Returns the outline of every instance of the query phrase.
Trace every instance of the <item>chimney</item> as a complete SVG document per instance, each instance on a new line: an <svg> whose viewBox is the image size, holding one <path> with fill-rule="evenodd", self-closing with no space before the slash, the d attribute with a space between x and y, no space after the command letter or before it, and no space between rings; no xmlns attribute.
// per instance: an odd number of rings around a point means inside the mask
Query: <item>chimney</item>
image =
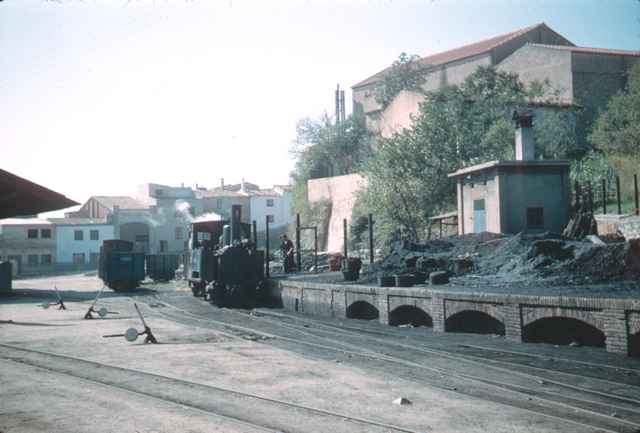
<svg viewBox="0 0 640 433"><path fill-rule="evenodd" d="M221 178L221 189L224 190L224 178Z"/></svg>
<svg viewBox="0 0 640 433"><path fill-rule="evenodd" d="M535 160L535 144L532 126L534 114L530 111L526 111L519 113L515 110L513 116L516 127L515 150L515 159L519 161L526 161Z"/></svg>
<svg viewBox="0 0 640 433"><path fill-rule="evenodd" d="M243 176L241 180L241 185L240 190L241 192L245 192L245 180Z"/></svg>

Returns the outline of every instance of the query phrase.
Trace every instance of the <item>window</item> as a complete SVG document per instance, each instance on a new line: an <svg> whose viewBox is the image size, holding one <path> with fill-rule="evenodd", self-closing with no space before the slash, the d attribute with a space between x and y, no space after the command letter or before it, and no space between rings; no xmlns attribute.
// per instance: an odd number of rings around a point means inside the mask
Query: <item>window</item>
<svg viewBox="0 0 640 433"><path fill-rule="evenodd" d="M77 241L82 241L83 239L83 231L81 230L75 230L74 233L74 239Z"/></svg>
<svg viewBox="0 0 640 433"><path fill-rule="evenodd" d="M73 263L73 264L78 265L84 265L85 263L85 254L83 253L73 253L72 257Z"/></svg>
<svg viewBox="0 0 640 433"><path fill-rule="evenodd" d="M218 209L222 209L223 205L223 200L221 199L217 199L216 202L216 208Z"/></svg>
<svg viewBox="0 0 640 433"><path fill-rule="evenodd" d="M274 200L272 199L267 199L266 202L266 206L269 207L273 207L274 205Z"/></svg>
<svg viewBox="0 0 640 433"><path fill-rule="evenodd" d="M27 233L28 239L37 239L38 237L38 230L36 229L28 229Z"/></svg>
<svg viewBox="0 0 640 433"><path fill-rule="evenodd" d="M198 232L197 235L197 240L200 241L207 241L211 240L211 234L208 232Z"/></svg>
<svg viewBox="0 0 640 433"><path fill-rule="evenodd" d="M534 207L532 208L527 208L527 212L526 216L527 220L527 229L544 229L544 213L542 207Z"/></svg>
<svg viewBox="0 0 640 433"><path fill-rule="evenodd" d="M28 265L31 266L38 266L38 260L39 256L34 254L35 255L28 255L27 260L28 258Z"/></svg>
<svg viewBox="0 0 640 433"><path fill-rule="evenodd" d="M40 237L44 239L50 239L51 237L51 229L41 229L40 233Z"/></svg>
<svg viewBox="0 0 640 433"><path fill-rule="evenodd" d="M267 221L270 223L274 223L275 220L274 215L267 215Z"/></svg>
<svg viewBox="0 0 640 433"><path fill-rule="evenodd" d="M168 241L164 240L160 240L160 253L167 252L168 250Z"/></svg>
<svg viewBox="0 0 640 433"><path fill-rule="evenodd" d="M178 240L182 240L183 238L183 231L182 227L176 227L175 230L175 239Z"/></svg>
<svg viewBox="0 0 640 433"><path fill-rule="evenodd" d="M90 230L90 240L99 240L99 230Z"/></svg>
<svg viewBox="0 0 640 433"><path fill-rule="evenodd" d="M41 265L46 266L51 265L52 263L52 256L49 254L42 254L40 257L40 261Z"/></svg>
<svg viewBox="0 0 640 433"><path fill-rule="evenodd" d="M136 235L135 237L135 241L138 242L149 242L149 236L147 235Z"/></svg>
<svg viewBox="0 0 640 433"><path fill-rule="evenodd" d="M156 189L155 192L156 196L162 196L164 195L164 191L161 189Z"/></svg>

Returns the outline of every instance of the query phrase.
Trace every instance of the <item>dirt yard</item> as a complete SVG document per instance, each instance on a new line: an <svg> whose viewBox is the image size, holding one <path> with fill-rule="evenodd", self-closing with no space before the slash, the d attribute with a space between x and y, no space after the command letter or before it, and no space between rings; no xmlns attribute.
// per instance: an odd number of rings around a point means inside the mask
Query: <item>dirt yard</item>
<svg viewBox="0 0 640 433"><path fill-rule="evenodd" d="M550 406L549 412L528 409L534 400L504 391L505 401L479 397L500 391L485 390L478 384L460 385L453 379L443 386L441 374L421 373L411 364L438 365L439 357L407 360L401 369L369 355L377 349L364 339L348 351L345 337L342 350L337 350L337 339L308 334L308 350L296 345L296 339L305 339L303 331L322 324L293 327L296 319L287 319L290 330L265 320L263 325L255 325L262 314L267 317L270 312L241 314L218 309L192 297L190 291L177 283L150 287L133 294L116 294L108 290L97 304L117 313L102 319L82 320L101 284L95 277L76 275L14 281L14 295L0 298L0 433L136 432L140 433L183 432L334 432L554 432L608 431L586 420L558 415L558 409ZM160 344L143 344L143 336L131 343L122 338L103 338L103 335L122 333L131 326L143 330L133 304L137 302ZM521 351L521 346L486 336L453 336L450 344L472 341ZM425 335L424 343L443 348L448 341L425 330L395 329L399 340L411 338L418 331ZM621 363L640 370L640 363L599 352L592 359L615 366ZM55 301L54 284L61 292L68 310L44 309L39 304ZM559 348L569 363L590 353L588 348ZM325 325L368 326L360 320ZM603 417L603 424L619 422L610 413ZM618 413L636 417L637 411L624 408ZM397 405L392 401L404 396L411 404ZM639 387L631 384L628 390L635 400ZM381 332L375 326L362 334ZM540 355L550 348L540 345ZM640 420L633 418L628 428Z"/></svg>

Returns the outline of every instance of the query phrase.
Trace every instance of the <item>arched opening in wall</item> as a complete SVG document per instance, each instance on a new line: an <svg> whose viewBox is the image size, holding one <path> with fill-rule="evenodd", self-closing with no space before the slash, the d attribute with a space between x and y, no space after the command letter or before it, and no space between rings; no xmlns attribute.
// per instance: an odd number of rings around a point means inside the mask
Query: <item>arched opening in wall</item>
<svg viewBox="0 0 640 433"><path fill-rule="evenodd" d="M523 341L537 343L546 343L560 345L567 345L573 343L585 346L605 347L605 336L603 332L591 325L578 319L562 317L551 317L536 320L523 328Z"/></svg>
<svg viewBox="0 0 640 433"><path fill-rule="evenodd" d="M371 304L365 301L357 301L350 305L347 309L347 317L349 318L365 320L374 320L379 318L379 312L377 308Z"/></svg>
<svg viewBox="0 0 640 433"><path fill-rule="evenodd" d="M503 323L486 313L480 311L470 310L466 310L457 313L449 317L445 322L445 328L447 332L456 332L469 333L488 334L505 335L505 327Z"/></svg>
<svg viewBox="0 0 640 433"><path fill-rule="evenodd" d="M629 356L633 357L637 357L640 358L640 332L637 333L629 336L628 343L628 352Z"/></svg>
<svg viewBox="0 0 640 433"><path fill-rule="evenodd" d="M433 327L433 322L431 316L421 309L417 307L408 305L404 305L396 308L390 312L389 319L389 324L392 326L407 325L409 324L415 327L422 326Z"/></svg>

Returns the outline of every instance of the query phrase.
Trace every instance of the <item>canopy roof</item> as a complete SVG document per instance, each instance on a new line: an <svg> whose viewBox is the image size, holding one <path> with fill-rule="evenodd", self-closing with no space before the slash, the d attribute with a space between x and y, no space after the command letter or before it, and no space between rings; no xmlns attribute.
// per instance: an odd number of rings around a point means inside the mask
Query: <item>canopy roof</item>
<svg viewBox="0 0 640 433"><path fill-rule="evenodd" d="M18 216L35 215L39 213L67 208L79 204L63 195L48 189L4 170L0 169L0 218L8 218Z"/></svg>

